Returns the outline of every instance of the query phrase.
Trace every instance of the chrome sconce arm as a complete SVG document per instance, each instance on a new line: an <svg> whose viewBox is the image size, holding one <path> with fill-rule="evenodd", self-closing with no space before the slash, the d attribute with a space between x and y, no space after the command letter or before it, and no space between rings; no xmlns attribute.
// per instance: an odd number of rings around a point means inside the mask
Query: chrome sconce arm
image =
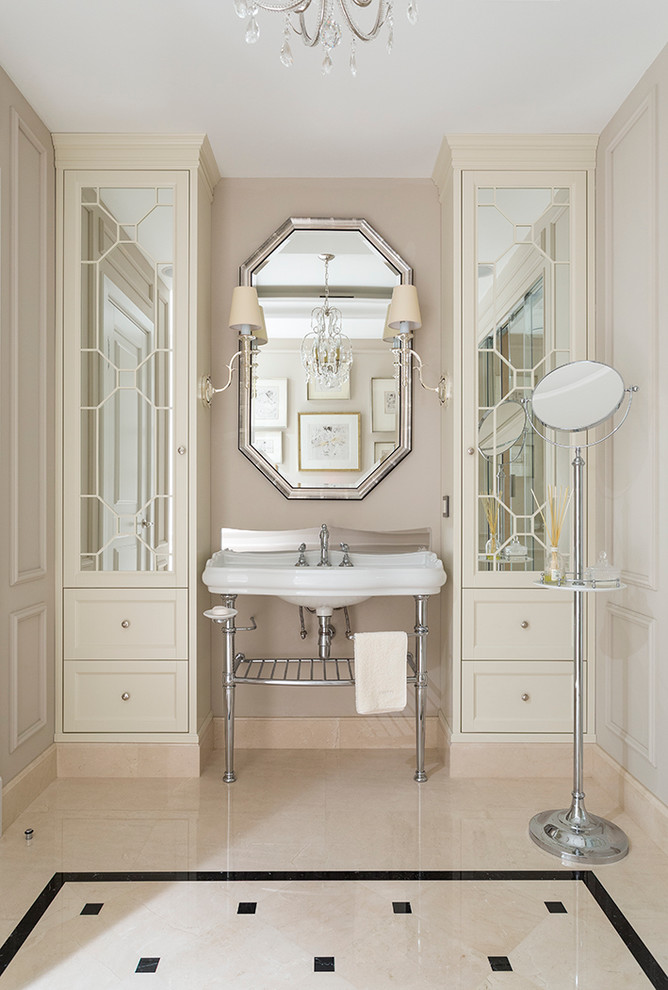
<svg viewBox="0 0 668 990"><path fill-rule="evenodd" d="M243 382L245 390L250 392L252 381L252 371L258 346L267 342L267 335L263 310L259 304L256 288L248 286L240 286L233 290L229 324L230 329L238 331L240 346L226 366L228 374L226 383L220 389L214 386L210 376L202 376L199 385L199 396L205 407L210 408L213 396L226 390L232 382L235 360L240 359L239 375L243 375Z"/></svg>
<svg viewBox="0 0 668 990"><path fill-rule="evenodd" d="M211 405L214 395L225 391L232 383L235 361L240 360L239 375L243 376L243 383L246 390L250 390L252 379L252 369L254 365L254 359L257 353L257 346L256 339L253 335L240 333L239 338L241 346L233 355L226 367L227 371L227 381L219 388L215 387L209 375L202 376L199 383L199 398L208 409Z"/></svg>
<svg viewBox="0 0 668 990"><path fill-rule="evenodd" d="M426 384L422 374L423 362L419 354L411 347L410 342L413 335L409 332L397 334L393 339L392 346L394 357L396 381L402 381L406 388L408 377L400 374L400 367L409 368L410 361L414 362L413 366L417 372L419 383L423 389L436 393L442 406L447 405L451 395L451 382L449 376L442 373L436 386Z"/></svg>
<svg viewBox="0 0 668 990"><path fill-rule="evenodd" d="M383 340L392 342L395 366L395 376L398 382L403 381L405 387L408 379L406 375L401 376L401 368L408 369L414 360L420 384L424 389L435 392L442 406L450 399L451 385L448 377L442 373L436 386L427 385L423 380L422 371L423 362L419 355L411 346L413 331L421 327L421 316L416 287L409 284L400 284L393 289L392 299L388 312Z"/></svg>

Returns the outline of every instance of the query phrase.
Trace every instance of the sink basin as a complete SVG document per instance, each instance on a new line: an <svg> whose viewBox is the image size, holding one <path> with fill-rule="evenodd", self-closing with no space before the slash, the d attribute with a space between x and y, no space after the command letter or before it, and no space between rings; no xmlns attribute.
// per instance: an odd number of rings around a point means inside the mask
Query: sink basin
<svg viewBox="0 0 668 990"><path fill-rule="evenodd" d="M323 615L335 608L358 604L375 596L430 595L438 593L446 578L442 563L433 552L422 550L399 552L349 552L353 567L339 566L343 558L342 551L329 549L329 559L332 566L318 566L320 550L306 549L305 556L309 566L295 566L299 554L294 549L250 552L225 549L215 553L207 562L202 579L212 593L237 595L246 594L275 596L290 604L313 608Z"/></svg>

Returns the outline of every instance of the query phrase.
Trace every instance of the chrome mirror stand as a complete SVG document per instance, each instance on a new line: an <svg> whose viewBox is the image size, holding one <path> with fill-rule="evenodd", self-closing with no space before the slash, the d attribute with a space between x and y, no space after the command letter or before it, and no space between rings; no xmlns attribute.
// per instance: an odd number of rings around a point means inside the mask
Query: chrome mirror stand
<svg viewBox="0 0 668 990"><path fill-rule="evenodd" d="M545 436L536 426L531 415L528 416L530 425L539 436L555 446L574 448L573 471L573 494L574 516L573 539L573 580L558 587L563 590L574 594L574 713L573 748L573 786L571 803L569 809L544 811L534 816L529 823L529 836L541 849L560 857L568 865L613 863L627 856L629 844L626 834L616 824L586 811L583 775L584 693L584 593L604 590L584 581L584 462L581 449L602 443L616 433L627 417L637 385L624 390L627 394L627 405L621 421L601 439L577 445L558 443ZM554 585L542 585L554 589Z"/></svg>

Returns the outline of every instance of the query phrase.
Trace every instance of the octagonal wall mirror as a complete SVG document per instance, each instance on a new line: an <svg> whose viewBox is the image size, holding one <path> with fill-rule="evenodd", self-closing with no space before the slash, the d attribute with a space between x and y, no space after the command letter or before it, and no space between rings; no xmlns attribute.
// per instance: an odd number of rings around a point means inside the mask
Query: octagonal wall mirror
<svg viewBox="0 0 668 990"><path fill-rule="evenodd" d="M391 341L383 340L393 287L412 283L412 269L364 219L338 219L290 218L240 267L240 285L255 285L265 318L268 343L254 351L251 388L239 387L239 448L283 495L291 499L362 499L411 451L412 384L410 367L395 365ZM349 340L353 355L348 377L337 387L325 387L308 379L301 355L302 341L312 331L313 311L326 305L327 301L340 312L341 331Z"/></svg>

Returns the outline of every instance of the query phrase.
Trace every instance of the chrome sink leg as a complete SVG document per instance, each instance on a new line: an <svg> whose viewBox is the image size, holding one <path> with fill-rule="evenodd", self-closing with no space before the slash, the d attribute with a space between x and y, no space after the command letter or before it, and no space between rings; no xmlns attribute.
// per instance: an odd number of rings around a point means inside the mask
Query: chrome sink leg
<svg viewBox="0 0 668 990"><path fill-rule="evenodd" d="M235 616L227 618L223 628L224 640L224 662L223 683L225 699L225 756L226 766L223 778L224 782L233 782L237 779L234 770L234 707L235 695L234 672L235 642ZM226 607L234 608L237 595L224 595L224 603Z"/></svg>
<svg viewBox="0 0 668 990"><path fill-rule="evenodd" d="M418 782L423 782L428 779L424 768L425 762L425 743L427 686L428 682L427 671L427 654L426 650L428 633L427 618L427 604L429 596L423 595L414 595L416 620L414 630L416 638L416 682L415 686L416 708L416 760L417 764L414 779Z"/></svg>

